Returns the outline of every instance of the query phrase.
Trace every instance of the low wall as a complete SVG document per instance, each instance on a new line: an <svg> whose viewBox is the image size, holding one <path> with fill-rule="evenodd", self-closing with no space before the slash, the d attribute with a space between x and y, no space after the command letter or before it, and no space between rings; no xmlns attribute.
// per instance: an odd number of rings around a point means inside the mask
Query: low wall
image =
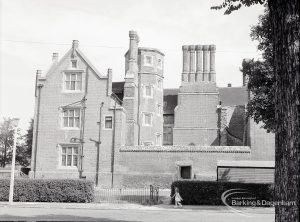
<svg viewBox="0 0 300 222"><path fill-rule="evenodd" d="M245 146L162 146L122 146L117 153L117 159L115 167L116 177L118 174L118 184L114 184L117 186L124 187L147 187L151 184L156 184L162 187L169 188L172 181L180 179L180 166L191 166L191 172L192 178L203 180L217 180L217 175L216 173L218 160L247 160L251 159L250 148Z"/></svg>

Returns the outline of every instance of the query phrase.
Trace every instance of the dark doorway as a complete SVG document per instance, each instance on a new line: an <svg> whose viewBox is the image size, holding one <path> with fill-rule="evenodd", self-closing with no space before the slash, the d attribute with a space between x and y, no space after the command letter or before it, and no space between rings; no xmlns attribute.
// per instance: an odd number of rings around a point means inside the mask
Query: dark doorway
<svg viewBox="0 0 300 222"><path fill-rule="evenodd" d="M191 179L191 166L181 166L180 169L180 175L181 179Z"/></svg>

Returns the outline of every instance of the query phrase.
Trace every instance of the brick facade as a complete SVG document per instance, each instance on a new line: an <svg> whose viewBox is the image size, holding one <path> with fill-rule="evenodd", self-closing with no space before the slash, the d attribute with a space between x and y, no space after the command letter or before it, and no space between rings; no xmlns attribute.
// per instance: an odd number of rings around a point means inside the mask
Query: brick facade
<svg viewBox="0 0 300 222"><path fill-rule="evenodd" d="M174 92L163 90L164 54L156 49L138 47L139 38L136 32L130 31L129 35L130 39L129 49L125 56L125 82L112 83L112 72L110 68L105 75L99 73L78 48L78 41L74 41L72 47L58 62L57 53L49 70L44 76L37 72L33 146L30 177L39 178L85 178L96 181L100 187L140 187L155 183L166 187L174 180L181 178L183 166L189 169L189 178L208 180L216 180L217 160L274 160L274 137L270 134L266 134L253 122L245 122L245 105L233 101L231 105L223 96L231 92L217 87L215 81L215 46L183 46L184 59L181 87ZM162 146L163 143L169 144L174 146ZM226 102L221 107L220 100ZM169 137L163 141L163 135Z"/></svg>

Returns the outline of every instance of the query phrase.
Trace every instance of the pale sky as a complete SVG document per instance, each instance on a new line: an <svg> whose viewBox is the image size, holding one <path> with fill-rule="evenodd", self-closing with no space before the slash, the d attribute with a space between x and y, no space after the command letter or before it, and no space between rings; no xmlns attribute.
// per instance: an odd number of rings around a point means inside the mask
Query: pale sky
<svg viewBox="0 0 300 222"><path fill-rule="evenodd" d="M37 69L41 69L45 73L50 65L52 52L58 52L60 59L70 47L73 39L79 40L79 48L102 74L106 74L107 68L113 68L113 81L122 81L124 77L124 55L128 48L129 42L128 31L133 30L137 31L140 38L140 46L158 48L165 54L164 88L179 88L182 68L182 55L181 46L192 44L215 44L217 48L216 57L216 76L218 86L226 86L228 82L235 86L242 86L242 75L239 69L244 58L259 58L259 53L256 48L257 43L250 40L250 26L257 24L258 16L263 13L263 7L258 5L248 8L244 8L230 15L223 15L223 11L210 10L210 7L223 1L213 0L94 0L0 0L0 119L4 117L17 117L21 119L20 126L23 130L27 129L28 123L34 112L34 95L35 73Z"/></svg>

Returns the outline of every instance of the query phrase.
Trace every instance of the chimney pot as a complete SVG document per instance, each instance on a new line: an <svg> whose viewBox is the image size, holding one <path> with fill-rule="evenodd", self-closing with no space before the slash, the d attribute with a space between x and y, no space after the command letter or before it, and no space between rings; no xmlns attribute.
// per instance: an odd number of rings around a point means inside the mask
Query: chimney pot
<svg viewBox="0 0 300 222"><path fill-rule="evenodd" d="M72 47L72 48L76 49L74 48L78 48L79 42L78 40L73 40Z"/></svg>
<svg viewBox="0 0 300 222"><path fill-rule="evenodd" d="M232 87L232 84L230 83L228 83L228 87Z"/></svg>
<svg viewBox="0 0 300 222"><path fill-rule="evenodd" d="M108 68L107 73L109 75L113 74L112 73L112 69L110 68Z"/></svg>
<svg viewBox="0 0 300 222"><path fill-rule="evenodd" d="M42 74L42 70L36 70L36 75L40 75L39 76Z"/></svg>
<svg viewBox="0 0 300 222"><path fill-rule="evenodd" d="M59 61L58 60L59 54L57 53L53 53L52 57L52 61L55 62Z"/></svg>

